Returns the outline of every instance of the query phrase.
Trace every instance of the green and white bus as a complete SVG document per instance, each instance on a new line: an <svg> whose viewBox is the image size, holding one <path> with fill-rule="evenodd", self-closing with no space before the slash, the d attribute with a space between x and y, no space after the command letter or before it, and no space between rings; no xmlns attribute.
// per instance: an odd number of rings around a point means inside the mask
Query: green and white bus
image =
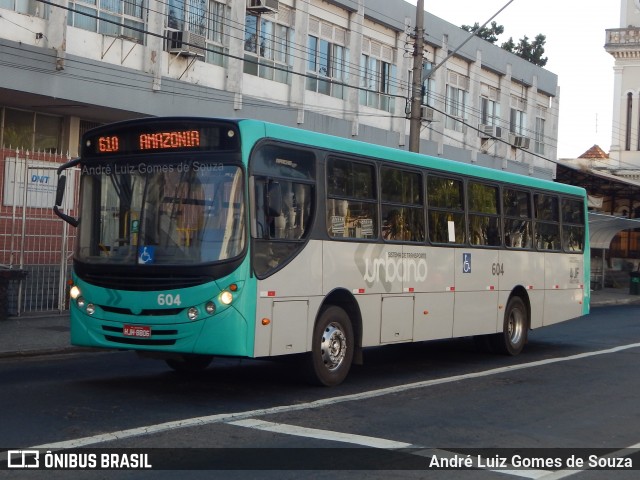
<svg viewBox="0 0 640 480"><path fill-rule="evenodd" d="M163 359L175 370L205 369L214 356L263 357L303 354L310 377L321 385L337 385L345 379L353 362L362 362L363 348L389 344L472 336L496 351L515 356L524 348L529 330L578 317L589 312L589 252L586 195L582 188L258 121L174 117L140 119L102 126L84 134L79 157L60 167L55 212L77 228L70 304L71 342L75 345L133 350ZM72 166L81 172L77 217L60 211L66 180L64 171Z"/></svg>

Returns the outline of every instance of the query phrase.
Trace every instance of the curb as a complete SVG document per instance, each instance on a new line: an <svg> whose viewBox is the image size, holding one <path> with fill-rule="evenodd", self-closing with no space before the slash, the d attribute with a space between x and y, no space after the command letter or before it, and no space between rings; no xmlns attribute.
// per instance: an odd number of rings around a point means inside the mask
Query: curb
<svg viewBox="0 0 640 480"><path fill-rule="evenodd" d="M61 355L68 355L80 353L88 353L92 352L97 353L110 350L99 349L87 347L83 347L65 346L66 347L52 348L48 348L28 350L11 351L5 352L0 352L0 359L21 358L26 358L42 356Z"/></svg>

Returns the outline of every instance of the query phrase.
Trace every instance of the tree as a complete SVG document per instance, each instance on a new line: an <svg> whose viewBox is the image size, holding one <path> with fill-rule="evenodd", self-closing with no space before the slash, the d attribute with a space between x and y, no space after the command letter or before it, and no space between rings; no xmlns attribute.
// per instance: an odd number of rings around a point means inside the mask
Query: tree
<svg viewBox="0 0 640 480"><path fill-rule="evenodd" d="M548 58L543 56L544 52L544 45L546 42L546 36L539 33L531 43L526 35L520 39L517 45L514 42L512 37L501 45L502 48L521 57L522 58L538 66L543 67L547 64Z"/></svg>
<svg viewBox="0 0 640 480"><path fill-rule="evenodd" d="M490 27L486 27L480 28L478 21L472 26L464 25L461 27L465 30L469 32L475 32L476 36L477 36L493 44L497 42L498 38L504 31L504 26L498 24L493 20Z"/></svg>
<svg viewBox="0 0 640 480"><path fill-rule="evenodd" d="M543 67L547 64L548 58L543 56L545 51L544 46L546 42L546 36L539 33L531 43L526 35L520 39L517 45L511 37L501 44L501 48L515 54L528 61L538 66ZM477 21L473 26L463 25L461 28L469 32L473 32L479 37L493 44L498 41L498 36L504 32L504 26L499 25L494 20L489 27L485 27L481 28Z"/></svg>

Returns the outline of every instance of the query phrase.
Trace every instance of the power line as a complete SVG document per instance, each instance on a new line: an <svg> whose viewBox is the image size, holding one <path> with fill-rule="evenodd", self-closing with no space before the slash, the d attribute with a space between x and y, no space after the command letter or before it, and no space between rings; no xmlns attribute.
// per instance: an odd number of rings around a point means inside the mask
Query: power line
<svg viewBox="0 0 640 480"><path fill-rule="evenodd" d="M161 38L167 40L171 40L168 36L152 32L143 28L139 28L128 25L124 25L119 22L99 17L86 12L82 12L70 7L63 7L46 0L41 0L42 3L49 5L53 7L64 8L74 13L96 19L107 23L111 23L120 27L139 32L144 34ZM327 81L337 86L342 86L355 89L361 91L382 94L392 98L401 98L406 101L406 97L402 95L378 92L365 87L361 87L338 81L329 78ZM316 75L292 71L288 68L275 65L269 65L269 68L276 70L281 70L289 74L301 76L308 78L324 80L323 78ZM214 52L236 60L261 65L258 60L247 59L246 57L235 56L226 52ZM444 115L457 121L461 120L441 110L437 110ZM446 103L446 97L439 94L438 96ZM405 82L396 81L398 85L405 86ZM400 118L390 115L384 115L389 118ZM464 107L468 108L469 112L473 113L472 107ZM551 162L553 161L543 157L539 157ZM237 39L245 39L241 37L233 37ZM204 48L208 51L212 51L210 48ZM304 53L309 52L305 47ZM469 126L475 130L479 129ZM299 105L293 108L300 108ZM360 72L359 67L356 71ZM528 153L533 155L532 151ZM295 57L300 58L304 59L304 57ZM360 114L360 112L352 112Z"/></svg>

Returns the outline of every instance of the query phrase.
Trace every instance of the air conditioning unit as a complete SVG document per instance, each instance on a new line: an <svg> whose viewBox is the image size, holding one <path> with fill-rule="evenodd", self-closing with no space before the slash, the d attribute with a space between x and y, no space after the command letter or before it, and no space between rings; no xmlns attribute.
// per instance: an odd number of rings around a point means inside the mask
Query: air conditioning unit
<svg viewBox="0 0 640 480"><path fill-rule="evenodd" d="M502 138L502 128L498 126L492 125L488 125L480 124L478 127L479 132L478 133L479 137L484 139L493 138Z"/></svg>
<svg viewBox="0 0 640 480"><path fill-rule="evenodd" d="M421 109L421 118L422 120L432 122L434 119L434 112L433 108L422 106Z"/></svg>
<svg viewBox="0 0 640 480"><path fill-rule="evenodd" d="M169 47L168 51L171 53L186 56L198 56L203 57L205 56L206 42L205 36L188 31L172 31L169 36Z"/></svg>
<svg viewBox="0 0 640 480"><path fill-rule="evenodd" d="M530 143L530 138L510 133L509 136L509 143L516 148L529 149Z"/></svg>
<svg viewBox="0 0 640 480"><path fill-rule="evenodd" d="M247 11L254 13L277 13L279 6L279 0L247 0Z"/></svg>

